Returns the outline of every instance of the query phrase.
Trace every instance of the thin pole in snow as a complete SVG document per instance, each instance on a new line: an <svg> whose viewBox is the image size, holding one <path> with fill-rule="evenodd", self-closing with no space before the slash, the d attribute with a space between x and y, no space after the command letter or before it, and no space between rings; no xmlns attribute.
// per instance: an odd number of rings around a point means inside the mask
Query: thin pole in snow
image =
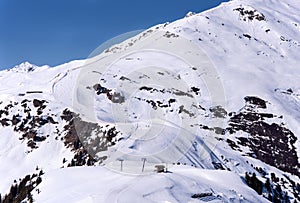
<svg viewBox="0 0 300 203"><path fill-rule="evenodd" d="M123 161L125 160L121 159L118 159L119 162L120 160L120 170L123 171Z"/></svg>
<svg viewBox="0 0 300 203"><path fill-rule="evenodd" d="M142 158L143 163L142 168L142 172L144 172L144 170L146 158Z"/></svg>

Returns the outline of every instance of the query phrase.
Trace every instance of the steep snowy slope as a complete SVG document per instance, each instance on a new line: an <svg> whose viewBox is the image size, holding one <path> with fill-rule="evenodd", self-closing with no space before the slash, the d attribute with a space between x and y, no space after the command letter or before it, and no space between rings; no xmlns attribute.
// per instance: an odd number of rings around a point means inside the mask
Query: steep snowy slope
<svg viewBox="0 0 300 203"><path fill-rule="evenodd" d="M120 44L113 46L98 56L80 61L75 61L56 67L38 67L27 62L11 69L0 72L0 195L4 202L20 201L53 202L258 202L299 201L300 183L300 143L300 61L300 6L296 0L269 0L265 1L251 0L234 0L199 14L190 13L184 18L175 22L156 26Z"/></svg>

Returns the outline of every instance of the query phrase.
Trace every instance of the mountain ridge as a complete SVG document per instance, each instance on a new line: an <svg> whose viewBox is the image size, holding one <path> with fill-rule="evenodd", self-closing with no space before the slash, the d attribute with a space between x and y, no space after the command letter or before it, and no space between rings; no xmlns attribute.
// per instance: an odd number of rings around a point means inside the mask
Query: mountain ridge
<svg viewBox="0 0 300 203"><path fill-rule="evenodd" d="M41 183L35 185L23 199L29 202L31 197L38 202L76 201L89 202L103 202L116 195L115 201L129 201L131 197L139 201L149 201L194 202L208 200L215 202L235 202L300 201L299 196L299 118L300 101L299 72L300 22L297 18L300 8L296 1L244 1L234 0L199 14L192 15L172 23L155 26L134 37L112 47L94 58L70 62L57 67L36 67L26 63L21 66L22 71L1 71L0 104L0 159L4 166L0 167L1 174L0 194L9 194L5 199L14 198L13 185L23 188L18 180L38 172L42 168ZM209 73L210 68L194 67L177 57L180 49L185 53L201 51L212 64L218 75L212 75L212 84L220 81L225 93L225 103L222 107L212 105L209 94L212 89L205 87L204 75ZM152 182L150 178L133 178L138 187L133 186L132 176L121 175L134 169L138 175L143 165L140 155L135 159L132 155L165 148L176 137L180 142L173 144L174 148L183 147L182 156L177 159L176 153L182 151L170 149L166 156L175 162L169 163L147 160L145 169L157 182ZM193 132L191 145L175 133L179 128L170 125L161 131L167 136L155 136L145 142L138 137L130 138L129 134L149 132L148 125L156 125L155 120L147 124L148 115L142 112L148 112L176 123ZM80 112L74 102L74 92L82 91L94 97L95 113L101 122L96 123ZM169 53L151 49L126 53L136 46L151 48L155 46L155 40L172 44L176 47ZM97 83L92 80L82 82L83 90L79 88L81 83L79 76L86 73L89 67L93 71L98 69L103 71ZM123 160L123 169L119 159L108 162L115 151L124 151L130 155ZM93 170L90 177L85 180L89 186L81 185L75 173L66 174L68 170L77 172L84 178L86 171ZM99 63L119 54L124 55L104 69L99 68ZM224 183L212 176L221 177L228 176L236 181L232 183L243 186L242 191L232 186L229 177ZM152 174L157 164L168 168L169 174ZM98 183L89 180L94 177L102 184L110 184L110 193ZM130 127L136 127L137 131L122 126L123 118ZM158 183L164 186L163 193L158 192ZM210 150L203 150L202 142L207 143ZM61 193L55 188L57 185L67 192ZM129 101L133 103L127 109L123 106ZM213 180L210 184L205 184L204 178ZM122 181L119 185L110 183L118 180ZM137 93L132 93L131 87L137 88ZM88 191L93 186L99 191ZM60 181L64 175L68 182ZM189 138L189 133L179 130ZM58 193L57 198L52 198L53 193ZM219 160L215 161L211 155L216 156ZM184 42L183 46L176 46L180 42ZM150 186L157 190L148 191ZM187 143L186 147L178 143ZM220 126L217 120L223 121Z"/></svg>

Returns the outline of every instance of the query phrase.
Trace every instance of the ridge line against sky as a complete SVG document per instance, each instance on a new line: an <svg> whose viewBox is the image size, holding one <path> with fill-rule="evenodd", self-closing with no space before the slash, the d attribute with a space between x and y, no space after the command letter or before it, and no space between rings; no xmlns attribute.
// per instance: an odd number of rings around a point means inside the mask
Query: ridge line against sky
<svg viewBox="0 0 300 203"><path fill-rule="evenodd" d="M46 0L42 1L34 0L19 1L15 0L0 0L0 70L13 67L25 61L28 61L39 66L46 65L54 66L74 60L85 58L102 43L111 38L121 34L135 30L146 29L157 24L173 21L184 17L187 12L192 11L198 13L214 7L228 0L213 0L209 1L191 0L153 0L149 1L131 0L126 1L116 0L105 1L103 0L66 0L62 1L54 0Z"/></svg>

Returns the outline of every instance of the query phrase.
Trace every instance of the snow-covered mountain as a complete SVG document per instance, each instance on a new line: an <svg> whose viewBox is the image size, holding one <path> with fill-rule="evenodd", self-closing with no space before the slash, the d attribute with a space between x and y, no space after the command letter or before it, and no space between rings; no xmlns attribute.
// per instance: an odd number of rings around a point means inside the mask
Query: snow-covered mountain
<svg viewBox="0 0 300 203"><path fill-rule="evenodd" d="M298 202L300 189L300 126L300 4L295 0L266 0L234 0L200 14L188 13L186 17L175 22L155 26L132 38L111 47L99 55L85 60L75 61L55 67L38 67L27 62L8 70L0 71L0 202L110 202Z"/></svg>

